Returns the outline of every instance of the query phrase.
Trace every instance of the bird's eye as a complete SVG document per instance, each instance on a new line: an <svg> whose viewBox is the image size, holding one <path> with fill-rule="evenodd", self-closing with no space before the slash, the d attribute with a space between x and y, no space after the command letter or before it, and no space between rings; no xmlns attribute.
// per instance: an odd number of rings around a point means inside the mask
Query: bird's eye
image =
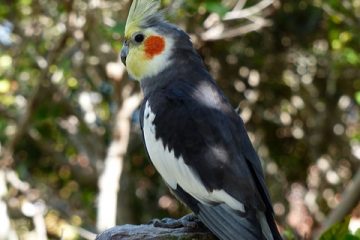
<svg viewBox="0 0 360 240"><path fill-rule="evenodd" d="M134 42L140 43L144 41L145 37L144 35L140 33L140 34L135 35L134 40L136 41Z"/></svg>

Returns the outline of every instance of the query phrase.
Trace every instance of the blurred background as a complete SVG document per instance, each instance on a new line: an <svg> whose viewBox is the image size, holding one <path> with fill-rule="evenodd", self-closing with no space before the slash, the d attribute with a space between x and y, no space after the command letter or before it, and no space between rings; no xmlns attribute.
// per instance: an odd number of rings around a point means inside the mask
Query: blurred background
<svg viewBox="0 0 360 240"><path fill-rule="evenodd" d="M173 198L147 158L142 144L138 120L138 107L142 97L137 83L129 80L123 66L117 58L121 48L126 18L131 0L0 0L0 239L90 239L94 239L94 234L113 226L128 223L139 224L154 218L170 217L177 218L189 212ZM355 232L360 224L359 190L360 186L360 30L360 0L331 1L327 0L163 0L168 19L188 32L210 71L235 107L239 109L254 145L262 159L267 183L270 190L279 227L290 239L316 236L316 232L351 214L350 229Z"/></svg>

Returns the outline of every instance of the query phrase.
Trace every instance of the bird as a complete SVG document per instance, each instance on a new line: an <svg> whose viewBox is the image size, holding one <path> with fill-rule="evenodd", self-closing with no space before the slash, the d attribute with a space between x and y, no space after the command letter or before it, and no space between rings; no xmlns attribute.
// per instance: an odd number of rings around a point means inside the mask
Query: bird
<svg viewBox="0 0 360 240"><path fill-rule="evenodd" d="M202 59L195 49L189 36L185 31L165 20L159 0L133 0L129 12L125 27L123 44L120 54L121 60L124 64L131 79L139 82L144 96L140 109L140 122L144 144L150 160L176 198L190 208L198 219L214 234L221 240L260 240L277 240L282 238L277 228L271 201L265 182L260 160L249 138L242 119L232 106L207 69Z"/></svg>

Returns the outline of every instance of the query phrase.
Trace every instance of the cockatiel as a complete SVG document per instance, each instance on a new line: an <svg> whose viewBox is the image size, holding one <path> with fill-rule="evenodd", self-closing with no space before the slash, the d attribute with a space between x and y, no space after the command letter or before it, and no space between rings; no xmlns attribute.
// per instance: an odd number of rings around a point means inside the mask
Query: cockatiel
<svg viewBox="0 0 360 240"><path fill-rule="evenodd" d="M221 240L281 239L274 220L272 207L259 159L249 139L242 120L234 110L205 67L203 61L194 49L189 37L184 31L165 21L159 11L160 3L156 0L134 0L131 6L125 29L125 40L121 53L121 58L126 67L130 77L140 82L144 97L140 118L144 142L150 159L172 192L179 199L188 206L207 227Z"/></svg>

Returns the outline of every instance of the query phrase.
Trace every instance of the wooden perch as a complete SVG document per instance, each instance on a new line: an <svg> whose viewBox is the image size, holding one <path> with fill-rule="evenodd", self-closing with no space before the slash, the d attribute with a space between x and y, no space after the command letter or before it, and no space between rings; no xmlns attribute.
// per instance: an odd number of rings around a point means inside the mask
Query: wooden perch
<svg viewBox="0 0 360 240"><path fill-rule="evenodd" d="M213 240L217 239L209 230L204 227L199 226L195 228L182 227L178 228L166 228L156 227L152 224L142 225L127 225L117 226L107 230L97 236L96 240L151 240L157 239L159 240L172 239L191 240L189 239L209 240Z"/></svg>

